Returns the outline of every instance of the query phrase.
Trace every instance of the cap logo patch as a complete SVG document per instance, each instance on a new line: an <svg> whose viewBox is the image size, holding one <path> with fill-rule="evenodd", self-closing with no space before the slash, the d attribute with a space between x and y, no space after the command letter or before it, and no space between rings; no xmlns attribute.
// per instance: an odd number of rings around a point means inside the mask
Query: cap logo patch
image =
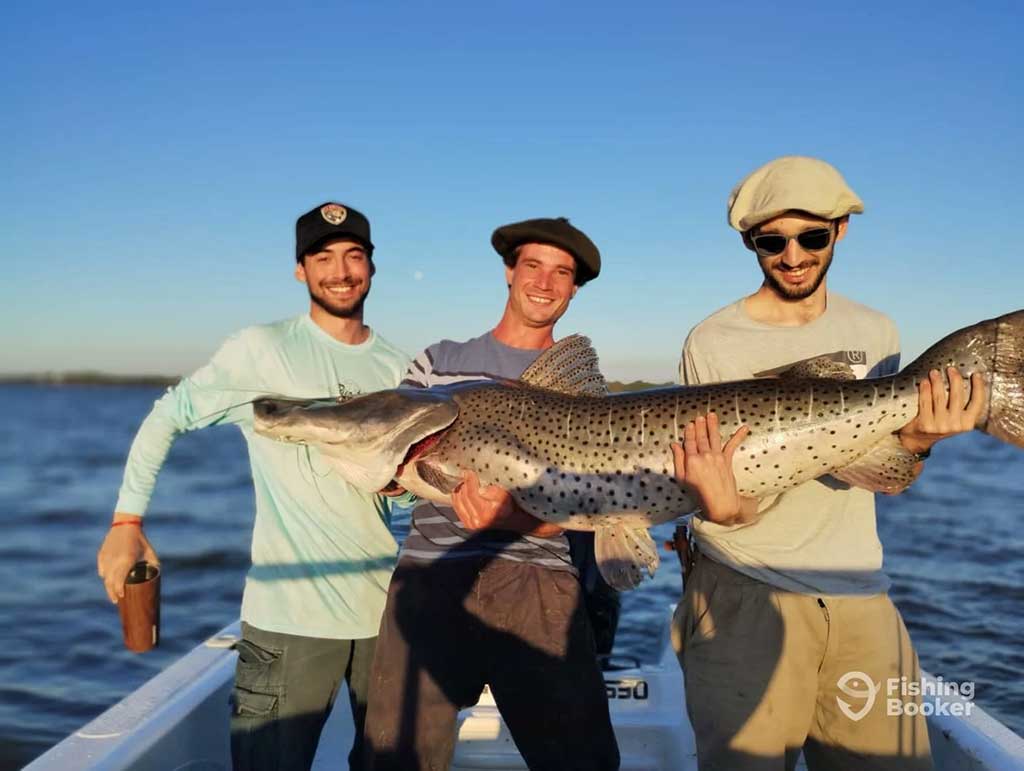
<svg viewBox="0 0 1024 771"><path fill-rule="evenodd" d="M325 221L332 225L338 226L346 219L348 212L344 207L338 204L331 203L323 206L320 210L321 215Z"/></svg>

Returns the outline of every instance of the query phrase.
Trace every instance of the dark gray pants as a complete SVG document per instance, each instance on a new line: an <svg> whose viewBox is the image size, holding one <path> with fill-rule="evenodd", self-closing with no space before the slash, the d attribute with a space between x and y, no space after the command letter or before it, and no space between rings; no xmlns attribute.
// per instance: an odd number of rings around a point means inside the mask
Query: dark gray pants
<svg viewBox="0 0 1024 771"><path fill-rule="evenodd" d="M497 558L439 560L426 566L403 558L392 577L371 679L372 698L366 722L368 771L438 771L449 768L455 747L457 710L476 703L485 683L490 685L496 704L531 771L616 771L619 767L619 752L610 719L608 702L577 578L570 573Z"/></svg>
<svg viewBox="0 0 1024 771"><path fill-rule="evenodd" d="M360 768L369 676L376 639L343 640L304 637L261 630L242 622L243 638L235 646L239 654L236 672L231 721L231 746L234 771L306 771L312 764L323 726L334 704L342 679L347 682L349 698L355 721L355 740L349 756L349 768Z"/></svg>

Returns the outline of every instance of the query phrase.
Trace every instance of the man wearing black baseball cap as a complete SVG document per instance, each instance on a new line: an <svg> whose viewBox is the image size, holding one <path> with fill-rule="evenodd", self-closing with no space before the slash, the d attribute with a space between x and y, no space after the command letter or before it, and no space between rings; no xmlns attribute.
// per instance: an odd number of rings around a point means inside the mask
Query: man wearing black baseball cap
<svg viewBox="0 0 1024 771"><path fill-rule="evenodd" d="M330 394L367 392L396 387L410 359L364 324L363 309L374 271L369 221L359 211L330 201L302 215L296 223L295 277L306 285L310 298L309 312L275 323L249 327L229 338L208 363L167 392L144 421L133 443L111 528L98 554L98 568L112 602L121 597L127 570L140 558L156 564L157 556L142 530L143 516L166 453L177 434L215 424L234 423L240 427L248 445L256 502L251 568L245 584L241 613L243 638L239 642L231 724L234 769L308 769L313 761L321 729L344 679L357 727L349 767L359 767L370 664L397 545L388 528L388 502L352 488L312 449L296 454L294 447L253 435L252 398L262 393L309 399Z"/></svg>
<svg viewBox="0 0 1024 771"><path fill-rule="evenodd" d="M370 226L366 217L356 210L330 201L302 215L296 222L296 278L307 285L311 301L311 315L328 325L342 323L329 321L333 318L347 318L354 321L342 325L353 328L345 332L346 336L356 339L368 333L368 328L362 325L362 307L370 288L370 281L375 271L372 256L374 247L370 238ZM343 266L345 275L341 276L335 268L336 263Z"/></svg>
<svg viewBox="0 0 1024 771"><path fill-rule="evenodd" d="M334 202L328 202L302 215L296 222L296 260L301 261L306 254L313 252L315 248L327 240L348 237L360 243L371 255L374 249L370 236L370 224L366 217L359 211Z"/></svg>
<svg viewBox="0 0 1024 771"><path fill-rule="evenodd" d="M370 683L371 698L366 725L369 769L444 769L452 762L457 710L475 702L487 683L528 767L538 769L618 769L619 759L604 687L569 545L561 529L526 514L498 485L481 488L478 478L469 472L452 497L454 509L423 501L417 506L389 591ZM495 229L491 242L504 261L508 296L502 318L494 329L465 342L442 341L427 348L412 363L402 385L428 387L487 377L515 380L554 340L553 329L579 288L600 273L600 252L589 238L563 218L521 221Z"/></svg>

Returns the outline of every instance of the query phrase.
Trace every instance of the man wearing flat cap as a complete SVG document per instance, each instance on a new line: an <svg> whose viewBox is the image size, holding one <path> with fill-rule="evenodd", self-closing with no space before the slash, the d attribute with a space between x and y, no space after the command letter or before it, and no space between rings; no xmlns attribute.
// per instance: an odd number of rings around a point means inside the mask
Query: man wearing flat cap
<svg viewBox="0 0 1024 771"><path fill-rule="evenodd" d="M367 719L368 769L445 769L452 760L458 709L474 704L487 684L521 754L531 769L618 769L619 759L604 687L568 541L560 528L532 517L516 505L508 492L497 486L481 487L477 476L469 472L452 496L453 509L422 501L416 509L389 591L371 678L371 698ZM554 345L554 328L579 288L600 274L600 253L591 240L565 219L531 219L495 229L491 243L504 261L508 298L497 327L464 343L444 340L427 348L412 363L402 385L428 387L484 378L517 379L544 350Z"/></svg>
<svg viewBox="0 0 1024 771"><path fill-rule="evenodd" d="M734 493L713 501L690 523L698 554L675 618L674 641L685 675L687 703L702 769L793 768L801 748L810 769L928 769L931 765L927 726L922 715L887 715L885 687L890 679L920 682L918 661L902 619L886 593L890 582L882 570L882 547L877 536L873 493L825 476L761 501L739 497L729 463L722 465L720 481ZM836 245L847 235L850 214L863 212L863 204L834 167L818 159L792 156L773 160L741 181L728 198L728 221L757 258L763 279L757 291L712 314L689 333L682 354L679 379L686 385L775 376L811 359L834 375L861 378L889 375L898 370L899 342L890 318L827 289L826 278ZM898 432L894 452L912 453L921 461L935 441L966 429L963 404L951 404L938 371L920 384L921 415ZM695 439L674 447L677 479L699 487L701 463L687 464L701 455L719 453L716 417L696 420Z"/></svg>
<svg viewBox="0 0 1024 771"><path fill-rule="evenodd" d="M119 601L128 569L139 559L157 563L157 555L142 531L143 516L169 448L180 434L213 425L236 424L245 436L255 491L255 517L249 570L242 598L241 627L231 713L231 753L235 771L310 769L322 728L338 694L347 693L355 725L349 768L362 766L362 729L373 650L397 545L390 531L390 506L382 496L368 495L344 482L313 448L306 452L253 434L253 397L269 394L307 398L375 391L396 387L410 359L364 323L364 306L375 270L369 220L355 208L328 201L297 218L293 273L308 293L308 312L280 321L245 328L227 339L209 362L168 390L144 421L130 450L112 525L97 556L98 570L111 601Z"/></svg>

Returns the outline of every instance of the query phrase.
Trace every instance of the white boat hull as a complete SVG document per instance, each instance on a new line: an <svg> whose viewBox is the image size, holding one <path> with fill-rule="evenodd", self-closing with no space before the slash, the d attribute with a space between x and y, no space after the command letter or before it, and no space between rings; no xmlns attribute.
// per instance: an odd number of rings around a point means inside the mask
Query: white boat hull
<svg viewBox="0 0 1024 771"><path fill-rule="evenodd" d="M231 768L227 709L237 656L229 647L240 632L236 623L197 648L29 765L25 771L214 771ZM685 771L696 768L694 737L686 717L682 675L668 641L667 626L657 663L605 674L613 722L619 744L623 770L662 769ZM973 704L968 717L956 717L958 697L932 696L923 698L935 713L927 718L936 770L961 769L996 771L1024 771L1024 740ZM488 692L476 706L460 713L459 736L452 769L526 769ZM351 716L346 700L340 698L323 734L313 768L334 771L343 766L352 740Z"/></svg>

